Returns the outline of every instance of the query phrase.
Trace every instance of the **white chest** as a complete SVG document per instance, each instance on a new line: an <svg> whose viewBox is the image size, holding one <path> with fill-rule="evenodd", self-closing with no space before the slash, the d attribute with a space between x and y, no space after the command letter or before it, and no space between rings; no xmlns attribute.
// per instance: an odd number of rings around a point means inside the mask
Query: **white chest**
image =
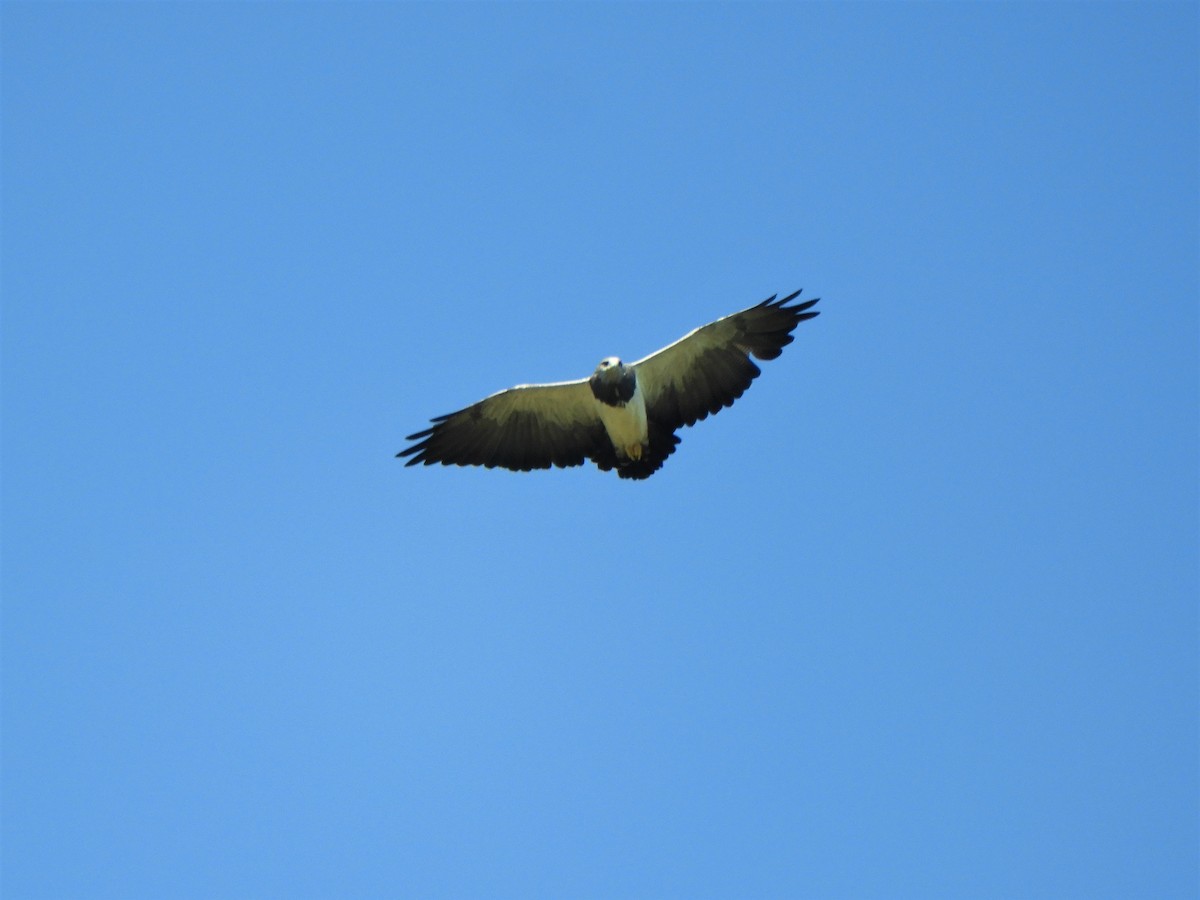
<svg viewBox="0 0 1200 900"><path fill-rule="evenodd" d="M627 457L640 458L641 448L648 440L646 409L640 384L637 384L633 395L629 402L620 407L611 406L595 400L599 415L614 446ZM636 446L638 450L631 452L631 448Z"/></svg>

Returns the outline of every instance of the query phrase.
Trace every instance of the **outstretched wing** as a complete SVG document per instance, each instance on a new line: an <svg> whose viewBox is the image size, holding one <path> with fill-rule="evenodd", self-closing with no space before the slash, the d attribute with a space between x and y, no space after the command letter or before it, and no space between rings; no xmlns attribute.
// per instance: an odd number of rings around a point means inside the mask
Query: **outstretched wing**
<svg viewBox="0 0 1200 900"><path fill-rule="evenodd" d="M775 359L794 338L791 333L800 322L818 315L818 311L809 311L818 299L788 306L799 295L798 291L782 300L772 297L755 306L700 327L672 344L633 364L642 389L649 417L672 428L690 425L731 404L744 393L760 370L750 357L766 360Z"/></svg>
<svg viewBox="0 0 1200 900"><path fill-rule="evenodd" d="M434 426L405 438L415 443L398 453L399 457L411 456L407 464L481 465L490 468L497 466L520 471L581 465L589 457L611 455L612 449L603 425L595 411L592 394L586 380L550 384L518 386L495 394L460 411L431 419Z"/></svg>

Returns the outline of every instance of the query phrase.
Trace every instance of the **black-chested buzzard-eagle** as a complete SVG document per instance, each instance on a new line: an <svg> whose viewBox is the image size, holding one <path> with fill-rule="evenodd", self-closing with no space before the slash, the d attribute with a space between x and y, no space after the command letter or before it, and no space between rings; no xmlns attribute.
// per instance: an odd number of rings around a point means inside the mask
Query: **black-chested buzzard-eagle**
<svg viewBox="0 0 1200 900"><path fill-rule="evenodd" d="M751 358L774 360L793 339L791 332L802 321L819 315L810 309L818 299L787 306L801 291L779 300L773 296L759 304L696 329L679 340L628 366L615 356L603 359L590 378L558 383L518 386L492 395L457 412L433 418L433 426L406 438L414 443L396 456L411 456L406 465L426 464L498 466L518 471L582 465L589 458L604 472L615 468L620 478L645 479L658 470L680 441L674 432L732 404L761 372Z"/></svg>

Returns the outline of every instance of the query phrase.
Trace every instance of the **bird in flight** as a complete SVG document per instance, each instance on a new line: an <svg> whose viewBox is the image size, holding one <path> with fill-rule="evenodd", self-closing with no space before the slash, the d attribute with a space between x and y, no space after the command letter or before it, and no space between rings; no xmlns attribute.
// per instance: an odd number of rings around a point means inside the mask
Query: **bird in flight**
<svg viewBox="0 0 1200 900"><path fill-rule="evenodd" d="M621 479L644 479L658 471L680 442L675 432L727 407L742 395L761 371L751 358L773 361L794 338L792 332L799 323L820 314L810 309L818 299L788 305L800 295L800 290L779 301L776 294L759 304L696 329L675 342L630 365L615 357L603 358L589 378L555 383L517 386L492 395L461 410L432 419L432 427L408 436L412 444L396 455L409 458L407 464L479 465L522 471L581 465L589 459L604 471L616 470Z"/></svg>

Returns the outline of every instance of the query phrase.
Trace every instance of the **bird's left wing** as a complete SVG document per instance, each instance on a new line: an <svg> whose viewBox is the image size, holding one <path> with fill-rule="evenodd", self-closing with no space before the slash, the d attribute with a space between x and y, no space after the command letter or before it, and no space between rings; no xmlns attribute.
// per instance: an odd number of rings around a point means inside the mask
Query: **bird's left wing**
<svg viewBox="0 0 1200 900"><path fill-rule="evenodd" d="M518 386L492 395L462 410L432 419L434 426L405 438L415 443L398 453L399 457L411 456L407 464L481 465L490 468L497 466L518 471L582 465L587 458L611 455L612 450L603 425L595 411L593 396L586 380Z"/></svg>
<svg viewBox="0 0 1200 900"><path fill-rule="evenodd" d="M788 306L799 295L799 291L779 301L772 297L755 306L702 326L670 345L633 364L644 395L648 414L656 420L673 428L689 425L732 404L761 372L750 356L766 361L777 358L785 346L793 341L792 330L801 322L820 314L810 309L818 299Z"/></svg>

